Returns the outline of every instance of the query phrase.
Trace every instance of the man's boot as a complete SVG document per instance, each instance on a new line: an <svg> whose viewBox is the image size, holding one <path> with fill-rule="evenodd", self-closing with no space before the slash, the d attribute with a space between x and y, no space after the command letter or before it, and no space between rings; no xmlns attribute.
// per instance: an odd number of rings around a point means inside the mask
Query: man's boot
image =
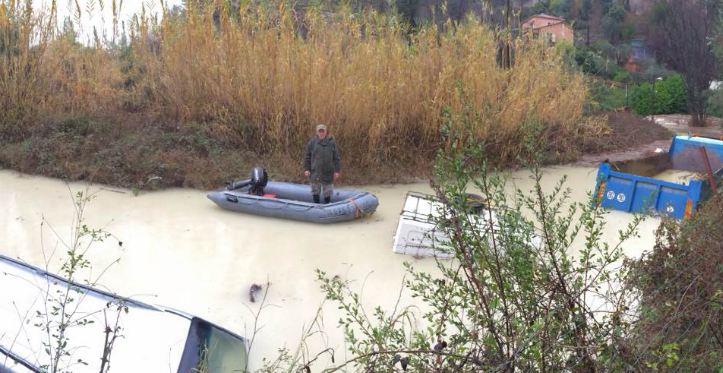
<svg viewBox="0 0 723 373"><path fill-rule="evenodd" d="M313 195L313 200L316 204L320 203L320 195L316 194Z"/></svg>
<svg viewBox="0 0 723 373"><path fill-rule="evenodd" d="M329 196L330 197L325 197L324 199L324 203L326 204L330 203L331 197Z"/></svg>

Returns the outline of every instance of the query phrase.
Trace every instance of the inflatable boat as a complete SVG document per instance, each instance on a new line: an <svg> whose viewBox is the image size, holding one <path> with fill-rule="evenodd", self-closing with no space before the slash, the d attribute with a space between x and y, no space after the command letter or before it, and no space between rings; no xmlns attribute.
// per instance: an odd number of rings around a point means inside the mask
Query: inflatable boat
<svg viewBox="0 0 723 373"><path fill-rule="evenodd" d="M208 193L207 197L221 207L227 209L244 213L318 223L333 223L353 220L372 214L378 206L378 198L369 192L346 189L335 189L329 204L314 204L309 185L268 181L263 189L263 194L259 195L252 190L253 186L249 180L243 180L232 183L226 188Z"/></svg>

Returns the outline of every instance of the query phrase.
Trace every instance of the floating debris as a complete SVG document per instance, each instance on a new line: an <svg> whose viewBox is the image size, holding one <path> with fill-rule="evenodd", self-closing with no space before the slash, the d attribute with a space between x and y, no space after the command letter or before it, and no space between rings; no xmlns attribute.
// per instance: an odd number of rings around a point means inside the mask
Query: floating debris
<svg viewBox="0 0 723 373"><path fill-rule="evenodd" d="M249 289L249 296L250 302L254 303L256 300L256 295L261 289L262 291L262 286L257 284L252 284Z"/></svg>

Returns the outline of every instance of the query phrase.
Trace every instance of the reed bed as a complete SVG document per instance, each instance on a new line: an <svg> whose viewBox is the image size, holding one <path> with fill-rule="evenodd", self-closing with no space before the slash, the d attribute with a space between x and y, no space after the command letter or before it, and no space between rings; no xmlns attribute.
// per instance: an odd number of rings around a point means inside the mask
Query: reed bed
<svg viewBox="0 0 723 373"><path fill-rule="evenodd" d="M40 14L12 0L0 0L0 104L0 136L7 140L25 137L40 122L69 116L102 117L122 129L130 118L143 117L142 126L156 126L169 131L190 125L205 127L204 133L227 149L236 149L296 167L303 147L317 123L327 123L341 148L346 168L357 181L373 173L423 175L440 142L440 129L448 113L465 113L465 123L501 165L515 164L524 151L520 144L533 122L542 124L539 143L553 161L575 157L581 137L598 135L607 130L602 120L584 115L587 91L582 74L565 67L562 50L516 38L514 65L507 70L497 64L499 31L470 17L465 22L423 26L412 32L393 15L368 11L356 12L340 7L331 12L315 8L294 9L283 4L248 4L233 8L218 2L214 6L188 1L183 12L166 10L159 21L140 13L112 42L95 37L95 43L80 43L57 25L52 11Z"/></svg>

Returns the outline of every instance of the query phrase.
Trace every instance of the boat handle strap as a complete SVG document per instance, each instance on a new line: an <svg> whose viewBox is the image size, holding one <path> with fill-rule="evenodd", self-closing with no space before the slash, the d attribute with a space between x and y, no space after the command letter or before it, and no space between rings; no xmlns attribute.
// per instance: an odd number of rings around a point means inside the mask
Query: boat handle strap
<svg viewBox="0 0 723 373"><path fill-rule="evenodd" d="M362 216L362 211L360 207L353 198L350 198L349 201L354 205L355 209L355 218L358 218Z"/></svg>

